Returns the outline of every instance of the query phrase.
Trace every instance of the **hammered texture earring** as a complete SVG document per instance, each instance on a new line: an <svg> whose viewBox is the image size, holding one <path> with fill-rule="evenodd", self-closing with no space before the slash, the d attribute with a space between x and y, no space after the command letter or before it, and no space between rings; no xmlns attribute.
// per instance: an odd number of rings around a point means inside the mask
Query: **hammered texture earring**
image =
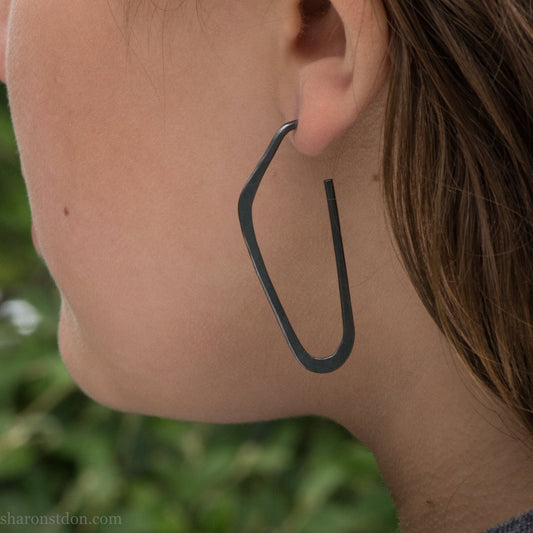
<svg viewBox="0 0 533 533"><path fill-rule="evenodd" d="M338 369L346 360L352 351L355 334L349 287L338 213L333 181L329 179L324 181L335 253L342 313L343 331L342 339L337 349L332 355L322 358L312 357L303 347L290 323L266 269L256 238L253 224L252 211L253 202L258 188L265 173L284 137L291 131L297 128L298 122L293 121L283 125L276 133L263 156L241 192L238 204L238 212L242 233L256 272L283 333L292 351L297 359L307 370L317 373L327 373Z"/></svg>

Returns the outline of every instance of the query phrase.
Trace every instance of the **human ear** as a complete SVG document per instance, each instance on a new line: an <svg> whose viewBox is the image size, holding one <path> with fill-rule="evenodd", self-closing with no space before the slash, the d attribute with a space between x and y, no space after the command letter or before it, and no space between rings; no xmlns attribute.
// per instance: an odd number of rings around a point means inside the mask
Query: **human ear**
<svg viewBox="0 0 533 533"><path fill-rule="evenodd" d="M307 155L320 155L328 145L350 127L376 95L384 83L388 72L387 50L388 42L388 29L385 12L381 0L299 0L298 7L300 24L291 26L286 49L292 60L286 64L294 65L292 89L285 93L287 118L298 118L298 127L292 140L298 150Z"/></svg>
<svg viewBox="0 0 533 533"><path fill-rule="evenodd" d="M7 34L8 18L11 4L11 0L0 0L0 81L6 84L6 56Z"/></svg>

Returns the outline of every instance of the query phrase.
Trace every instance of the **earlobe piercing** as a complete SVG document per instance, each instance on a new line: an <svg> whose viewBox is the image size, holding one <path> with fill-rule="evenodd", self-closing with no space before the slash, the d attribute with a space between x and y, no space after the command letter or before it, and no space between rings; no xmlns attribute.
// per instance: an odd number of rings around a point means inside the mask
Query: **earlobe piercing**
<svg viewBox="0 0 533 533"><path fill-rule="evenodd" d="M343 327L343 334L341 342L333 354L324 358L314 358L304 349L290 323L269 276L267 271L257 242L252 220L252 205L261 180L281 143L284 137L291 131L297 128L298 121L293 121L283 125L276 133L263 156L241 192L238 204L238 212L242 233L255 269L261 283L283 333L292 351L299 362L307 369L316 373L327 373L338 369L346 360L352 351L355 335L353 317L345 259L334 187L332 179L324 180L329 212L336 262L341 304Z"/></svg>

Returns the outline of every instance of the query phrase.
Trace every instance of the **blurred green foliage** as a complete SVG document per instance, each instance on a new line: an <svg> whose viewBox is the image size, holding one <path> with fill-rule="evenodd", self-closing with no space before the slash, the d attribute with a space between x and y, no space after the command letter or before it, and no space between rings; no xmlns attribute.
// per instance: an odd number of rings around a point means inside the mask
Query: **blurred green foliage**
<svg viewBox="0 0 533 533"><path fill-rule="evenodd" d="M114 412L96 404L77 389L62 364L56 345L56 326L59 298L42 262L36 255L31 244L30 215L3 84L0 105L0 303L12 300L28 301L43 317L34 334L23 335L7 316L0 323L0 515L84 515L121 516L121 525L97 526L50 525L46 526L0 525L2 531L40 531L49 533L73 531L144 533L148 532L337 533L390 533L399 531L395 507L377 469L373 455L341 427L325 419L307 418L248 424L216 425L174 421Z"/></svg>

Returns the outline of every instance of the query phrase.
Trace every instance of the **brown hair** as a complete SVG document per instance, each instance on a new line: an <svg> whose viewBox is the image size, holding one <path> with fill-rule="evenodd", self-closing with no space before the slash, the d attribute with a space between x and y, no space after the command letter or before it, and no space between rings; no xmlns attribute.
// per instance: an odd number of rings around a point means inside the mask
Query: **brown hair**
<svg viewBox="0 0 533 533"><path fill-rule="evenodd" d="M512 409L529 433L533 436L533 9L532 0L383 0L390 27L390 82L385 121L382 173L384 196L391 225L404 265L425 307L466 364L475 379Z"/></svg>

